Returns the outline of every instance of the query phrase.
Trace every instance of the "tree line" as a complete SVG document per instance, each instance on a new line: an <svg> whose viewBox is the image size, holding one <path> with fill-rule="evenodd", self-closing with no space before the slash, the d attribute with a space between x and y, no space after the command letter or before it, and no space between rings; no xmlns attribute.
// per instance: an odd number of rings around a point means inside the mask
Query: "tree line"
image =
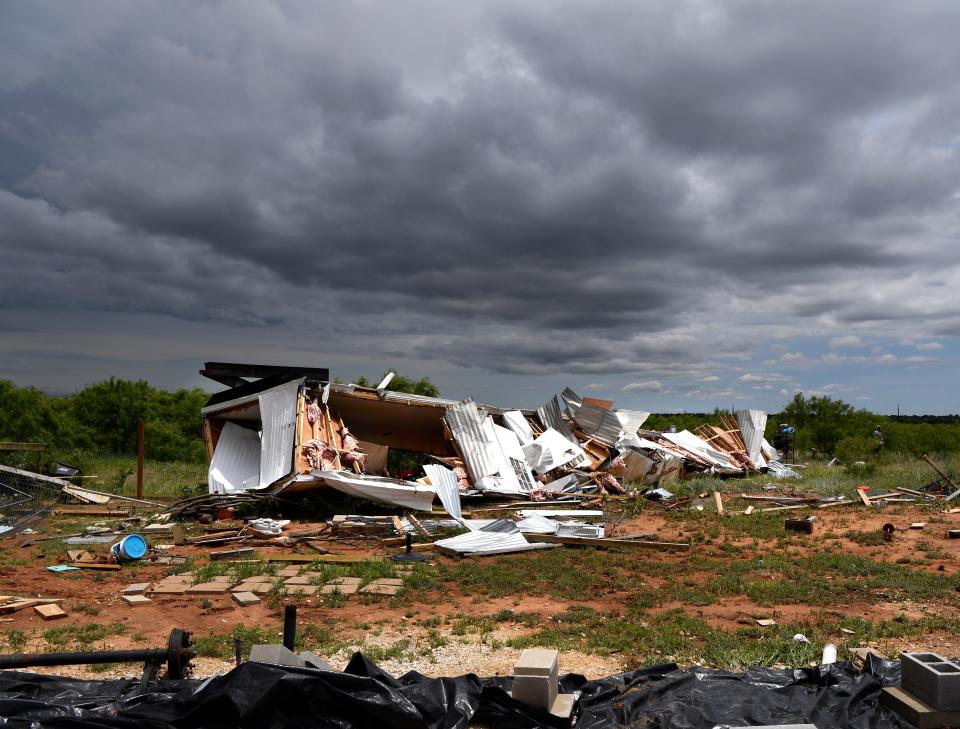
<svg viewBox="0 0 960 729"><path fill-rule="evenodd" d="M45 442L53 455L81 451L95 451L119 454L135 454L137 421L144 419L148 434L145 444L146 457L153 460L199 462L206 458L202 440L200 410L210 395L198 388L168 391L152 387L147 382L112 378L86 387L69 396L50 396L33 387L18 387L12 382L0 379L0 441ZM822 396L806 397L799 392L780 412L769 416L766 435L770 443L779 423L787 423L796 429L794 445L799 458L813 453L845 460L864 459L882 452L914 454L960 452L960 420L955 416L894 417L880 416L837 399ZM652 414L644 427L659 431L672 426L693 431L701 423L718 424L727 411L717 410L711 413ZM412 379L397 374L387 388L391 390L439 397L439 389L427 377ZM873 433L879 425L883 438L882 445ZM356 384L372 385L362 377Z"/></svg>

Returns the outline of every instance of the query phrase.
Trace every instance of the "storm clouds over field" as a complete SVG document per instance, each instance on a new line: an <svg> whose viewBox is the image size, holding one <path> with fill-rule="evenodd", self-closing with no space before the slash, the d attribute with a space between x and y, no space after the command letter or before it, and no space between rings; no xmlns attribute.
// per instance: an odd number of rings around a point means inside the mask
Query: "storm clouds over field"
<svg viewBox="0 0 960 729"><path fill-rule="evenodd" d="M190 387L204 358L329 366L344 380L392 367L434 378L448 395L533 405L563 382L632 407L699 410L736 403L775 409L797 390L830 394L879 411L957 412L953 381L960 329L959 196L960 6L953 2L654 2L514 3L117 2L49 3L33 0L0 5L0 377L63 391L113 374Z"/></svg>

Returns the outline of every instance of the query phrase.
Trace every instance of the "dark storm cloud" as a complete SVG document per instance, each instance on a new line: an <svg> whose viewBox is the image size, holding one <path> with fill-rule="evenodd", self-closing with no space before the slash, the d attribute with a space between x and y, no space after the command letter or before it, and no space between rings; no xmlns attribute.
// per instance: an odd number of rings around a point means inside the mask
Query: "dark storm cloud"
<svg viewBox="0 0 960 729"><path fill-rule="evenodd" d="M901 320L905 329L923 325L928 300L890 315L893 304L939 278L955 284L956 205L960 179L956 129L959 8L953 3L679 3L485 4L481 9L430 3L378 6L290 2L5 3L0 21L0 206L0 307L157 312L186 319L287 326L336 336L340 346L383 355L408 355L507 372L634 373L699 372L720 355L747 354L759 333L789 327L797 333L829 335L842 324ZM956 298L938 297L929 318L945 333L960 311Z"/></svg>

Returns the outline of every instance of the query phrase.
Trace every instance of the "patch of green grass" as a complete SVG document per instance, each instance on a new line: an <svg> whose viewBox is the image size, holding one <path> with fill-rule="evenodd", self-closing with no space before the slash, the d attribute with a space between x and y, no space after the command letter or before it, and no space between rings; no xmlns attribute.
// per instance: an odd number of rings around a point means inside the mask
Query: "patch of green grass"
<svg viewBox="0 0 960 729"><path fill-rule="evenodd" d="M79 612L84 613L91 616L97 616L100 612L99 608L94 607L85 603L78 603L73 606L74 612Z"/></svg>
<svg viewBox="0 0 960 729"><path fill-rule="evenodd" d="M6 632L4 636L4 640L11 653L23 653L27 643L27 638L26 633L22 630L14 629Z"/></svg>
<svg viewBox="0 0 960 729"><path fill-rule="evenodd" d="M869 531L860 531L848 530L842 534L843 537L860 545L865 546L882 546L885 542L883 532L879 530Z"/></svg>
<svg viewBox="0 0 960 729"><path fill-rule="evenodd" d="M106 625L95 623L68 625L50 628L42 632L42 636L45 642L60 649L75 645L78 649L87 649L91 646L101 642L109 636L122 635L127 632L128 627L121 622L117 621Z"/></svg>

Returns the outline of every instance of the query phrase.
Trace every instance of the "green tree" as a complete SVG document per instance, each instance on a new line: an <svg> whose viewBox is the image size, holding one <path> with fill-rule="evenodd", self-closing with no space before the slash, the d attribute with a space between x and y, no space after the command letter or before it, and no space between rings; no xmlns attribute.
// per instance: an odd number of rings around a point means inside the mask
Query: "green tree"
<svg viewBox="0 0 960 729"><path fill-rule="evenodd" d="M877 418L864 410L859 410L844 401L824 396L812 396L807 398L801 393L797 393L793 399L778 416L777 422L786 422L797 428L797 450L813 447L824 454L834 455L839 442L843 437L868 435L872 430L871 420Z"/></svg>
<svg viewBox="0 0 960 729"><path fill-rule="evenodd" d="M60 439L64 431L63 414L55 409L53 401L39 390L31 387L17 387L12 381L0 380L0 440L8 441L53 443Z"/></svg>
<svg viewBox="0 0 960 729"><path fill-rule="evenodd" d="M398 373L394 376L385 389L389 391L399 392L430 397L440 397L440 389L427 377L423 377L417 380L410 379ZM365 387L375 387L388 373L389 371L383 374L376 382L371 382L365 377L360 377L356 382L357 385Z"/></svg>

